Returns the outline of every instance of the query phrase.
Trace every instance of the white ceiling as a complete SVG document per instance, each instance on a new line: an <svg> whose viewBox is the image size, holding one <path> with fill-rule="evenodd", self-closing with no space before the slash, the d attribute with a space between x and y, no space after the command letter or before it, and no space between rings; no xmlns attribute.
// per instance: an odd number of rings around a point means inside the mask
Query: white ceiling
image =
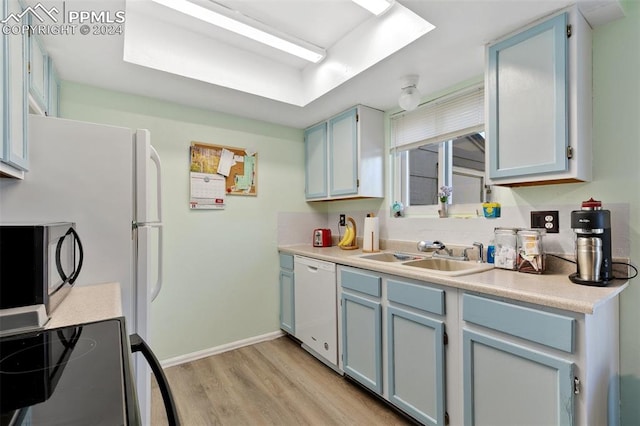
<svg viewBox="0 0 640 426"><path fill-rule="evenodd" d="M61 79L174 102L186 105L265 121L303 129L356 104L364 104L384 111L396 109L402 76L417 73L420 77L418 88L423 94L434 93L463 81L482 75L484 64L484 44L577 1L573 0L397 0L400 5L435 25L435 29L373 65L302 107L214 84L153 69L124 61L124 35L55 35L41 36L45 47L53 59ZM278 29L322 47L329 48L352 31L353 27L376 18L348 0L217 0L222 4ZM65 0L64 1L39 1L49 7L53 5L65 10L110 11L126 10L125 0ZM257 65L264 56L294 67L305 66L296 59L250 46L240 40L220 35L219 40L226 40L231 48L251 51ZM586 0L578 2L583 8L593 10L612 3L617 4L617 0ZM195 52L208 58L216 58L216 51L199 45ZM176 17L165 24L169 26L178 24L184 17ZM174 49L167 49L167 55L175 54ZM137 5L149 0L133 0ZM36 0L27 0L30 5L38 4ZM272 84L269 78L259 84Z"/></svg>

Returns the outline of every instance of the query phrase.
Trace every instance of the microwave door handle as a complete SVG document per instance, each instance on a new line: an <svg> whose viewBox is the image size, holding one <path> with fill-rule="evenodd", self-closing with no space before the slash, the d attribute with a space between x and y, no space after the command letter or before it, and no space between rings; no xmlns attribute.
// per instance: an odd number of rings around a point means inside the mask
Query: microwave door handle
<svg viewBox="0 0 640 426"><path fill-rule="evenodd" d="M169 425L172 426L179 426L180 422L178 416L177 411L173 397L168 381L159 362L147 344L137 333L129 335L132 353L141 352L144 357L151 368L158 384L158 386L162 396Z"/></svg>
<svg viewBox="0 0 640 426"><path fill-rule="evenodd" d="M83 247L78 234L73 228L70 228L63 237L59 238L56 248L56 265L57 271L61 278L62 282L59 287L54 290L51 295L56 293L58 291L67 283L73 285L79 274L83 263ZM74 251L76 243L79 250L79 259L77 268L75 268L71 275L67 277L62 266L60 253L65 239L70 234L74 236Z"/></svg>
<svg viewBox="0 0 640 426"><path fill-rule="evenodd" d="M70 228L68 233L72 233L74 237L74 245L77 245L79 255L78 266L74 269L74 273L69 277L69 282L72 286L78 277L83 265L83 260L84 256L82 243L80 238L77 232L72 228ZM74 249L75 251L75 246Z"/></svg>
<svg viewBox="0 0 640 426"><path fill-rule="evenodd" d="M69 230L65 235L59 238L56 246L55 259L57 272L62 280L61 284L52 292L51 291L50 296L54 294L62 288L69 280L62 266L60 253L64 240L69 233Z"/></svg>
<svg viewBox="0 0 640 426"><path fill-rule="evenodd" d="M59 238L56 247L55 258L57 271L59 275L62 279L62 283L52 294L59 290L68 280L68 278L65 273L62 267L60 254L62 245L66 236L66 233L65 236Z"/></svg>

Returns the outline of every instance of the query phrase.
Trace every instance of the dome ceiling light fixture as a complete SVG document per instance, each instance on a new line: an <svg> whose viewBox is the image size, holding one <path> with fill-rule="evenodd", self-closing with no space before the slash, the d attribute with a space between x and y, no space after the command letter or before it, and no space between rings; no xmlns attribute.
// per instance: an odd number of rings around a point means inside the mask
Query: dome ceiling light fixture
<svg viewBox="0 0 640 426"><path fill-rule="evenodd" d="M421 99L421 95L417 87L419 80L419 76L414 74L405 76L401 80L401 93L398 102L400 107L406 111L411 111L417 108L419 104Z"/></svg>

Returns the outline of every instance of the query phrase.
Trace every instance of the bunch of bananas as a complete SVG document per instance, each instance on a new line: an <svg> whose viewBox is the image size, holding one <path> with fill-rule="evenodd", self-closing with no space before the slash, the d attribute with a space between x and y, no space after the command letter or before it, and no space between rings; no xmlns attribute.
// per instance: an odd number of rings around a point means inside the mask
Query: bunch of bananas
<svg viewBox="0 0 640 426"><path fill-rule="evenodd" d="M338 246L341 247L348 247L353 245L353 242L356 236L354 227L349 223L348 223L345 229L345 233L341 240L339 241Z"/></svg>

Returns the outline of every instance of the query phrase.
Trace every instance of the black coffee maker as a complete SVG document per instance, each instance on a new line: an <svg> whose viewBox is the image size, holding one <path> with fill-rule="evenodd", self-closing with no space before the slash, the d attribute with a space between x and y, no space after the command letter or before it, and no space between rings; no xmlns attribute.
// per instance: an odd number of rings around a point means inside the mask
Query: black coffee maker
<svg viewBox="0 0 640 426"><path fill-rule="evenodd" d="M571 281L578 284L597 286L605 286L613 279L612 262L611 234L610 211L602 209L601 202L591 198L587 201L582 202L581 210L571 212L571 226L576 234L576 254L577 272L568 276Z"/></svg>

